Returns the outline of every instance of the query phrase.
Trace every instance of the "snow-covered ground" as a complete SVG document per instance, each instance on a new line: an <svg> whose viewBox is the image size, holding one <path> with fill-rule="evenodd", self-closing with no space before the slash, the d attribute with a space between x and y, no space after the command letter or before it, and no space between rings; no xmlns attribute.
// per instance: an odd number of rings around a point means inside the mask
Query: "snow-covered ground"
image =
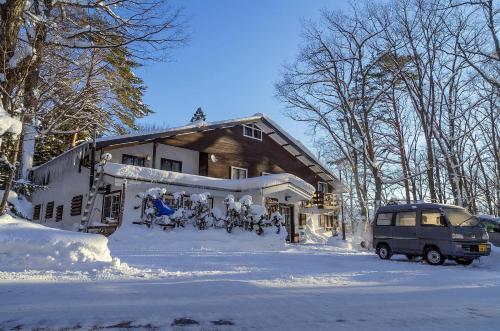
<svg viewBox="0 0 500 331"><path fill-rule="evenodd" d="M91 267L80 264L66 270L39 263L36 267L24 272L20 267L6 272L1 261L0 284L0 329L28 329L37 328L53 330L66 329L83 330L95 328L162 330L320 330L497 330L500 322L500 253L496 248L491 257L485 258L469 267L459 266L451 262L439 268L397 257L390 261L381 261L373 253L356 251L338 240L324 240L310 235L308 245L284 245L280 235L268 233L263 237L241 232L226 234L223 230L162 232L137 226L121 229L109 239L108 245L114 260L94 261ZM91 235L76 234L83 246L98 240ZM0 239L10 226L0 219ZM31 250L32 245L25 245L21 254Z"/></svg>

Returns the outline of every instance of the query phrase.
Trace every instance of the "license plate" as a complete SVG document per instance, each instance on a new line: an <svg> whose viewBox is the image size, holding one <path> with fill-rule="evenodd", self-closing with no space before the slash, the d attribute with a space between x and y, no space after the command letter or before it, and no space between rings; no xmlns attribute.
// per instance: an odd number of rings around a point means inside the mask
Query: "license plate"
<svg viewBox="0 0 500 331"><path fill-rule="evenodd" d="M488 245L486 244L479 244L478 246L479 252L487 252L488 250Z"/></svg>

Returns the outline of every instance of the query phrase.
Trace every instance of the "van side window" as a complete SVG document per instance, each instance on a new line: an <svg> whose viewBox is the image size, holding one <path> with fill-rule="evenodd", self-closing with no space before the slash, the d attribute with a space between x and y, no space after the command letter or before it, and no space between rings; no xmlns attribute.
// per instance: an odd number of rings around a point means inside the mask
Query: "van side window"
<svg viewBox="0 0 500 331"><path fill-rule="evenodd" d="M446 226L446 221L439 211L422 211L421 218L421 225L424 226Z"/></svg>
<svg viewBox="0 0 500 331"><path fill-rule="evenodd" d="M393 214L391 213L380 213L379 215L378 213L376 224L378 226L388 226L392 225L392 218Z"/></svg>
<svg viewBox="0 0 500 331"><path fill-rule="evenodd" d="M415 226L416 224L416 212L398 212L396 216L395 226Z"/></svg>

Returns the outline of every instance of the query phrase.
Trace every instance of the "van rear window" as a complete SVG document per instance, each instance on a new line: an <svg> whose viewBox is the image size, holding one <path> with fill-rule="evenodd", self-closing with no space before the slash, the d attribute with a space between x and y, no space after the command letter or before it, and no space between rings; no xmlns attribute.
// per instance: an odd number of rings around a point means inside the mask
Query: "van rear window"
<svg viewBox="0 0 500 331"><path fill-rule="evenodd" d="M379 215L378 213L376 225L379 226L388 226L392 225L392 218L393 214L391 213L380 213Z"/></svg>

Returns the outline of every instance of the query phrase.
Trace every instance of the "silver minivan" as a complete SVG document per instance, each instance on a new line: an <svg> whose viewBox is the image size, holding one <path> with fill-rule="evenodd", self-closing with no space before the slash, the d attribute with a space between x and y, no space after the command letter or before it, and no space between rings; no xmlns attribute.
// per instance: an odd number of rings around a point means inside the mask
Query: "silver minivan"
<svg viewBox="0 0 500 331"><path fill-rule="evenodd" d="M477 257L490 255L491 247L488 241L488 234L480 224L478 219L463 208L455 206L429 203L419 203L417 204L409 204L389 205L380 207L375 216L373 227L373 246L381 259L390 259L393 254L405 254L409 260L421 256L431 265L442 265L446 259L451 259L462 265L470 265Z"/></svg>

